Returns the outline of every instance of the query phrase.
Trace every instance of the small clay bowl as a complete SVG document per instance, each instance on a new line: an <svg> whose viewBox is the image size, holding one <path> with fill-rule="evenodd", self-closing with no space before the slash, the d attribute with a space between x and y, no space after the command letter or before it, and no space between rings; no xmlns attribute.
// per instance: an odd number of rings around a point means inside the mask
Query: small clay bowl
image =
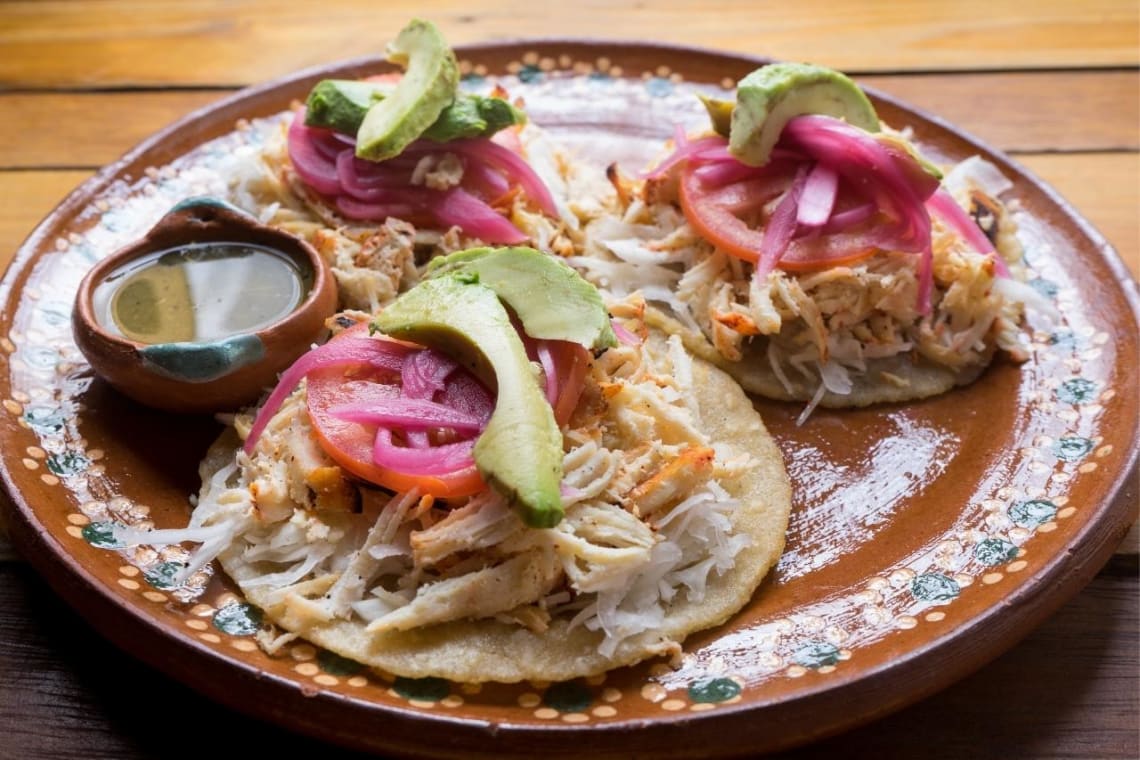
<svg viewBox="0 0 1140 760"><path fill-rule="evenodd" d="M254 402L265 388L275 383L277 376L324 334L326 321L335 311L338 295L330 268L312 246L297 237L265 225L234 206L213 198L191 198L176 205L141 239L109 255L93 267L80 284L71 318L75 342L96 373L122 393L147 406L179 413L208 413L234 410ZM175 340L142 340L108 314L109 283L124 278L133 265L140 268L159 255L198 256L244 246L244 250L276 257L271 266L244 264L244 273L195 289L210 292L210 297L221 302L219 314L247 308L254 288L263 286L271 270L283 283L295 275L296 287L287 292L278 313L229 333L224 326L198 337L193 328L155 332L157 336L177 334ZM175 287L189 294L190 275L165 271L162 276L178 278ZM162 297L148 305L154 313Z"/></svg>

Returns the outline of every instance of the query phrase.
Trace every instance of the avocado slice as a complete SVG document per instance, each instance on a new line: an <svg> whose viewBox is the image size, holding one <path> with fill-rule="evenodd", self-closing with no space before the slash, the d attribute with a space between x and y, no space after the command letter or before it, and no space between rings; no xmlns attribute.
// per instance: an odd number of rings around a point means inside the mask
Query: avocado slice
<svg viewBox="0 0 1140 760"><path fill-rule="evenodd" d="M367 160L380 161L396 156L436 121L443 109L455 99L460 74L456 57L436 26L428 21L413 19L388 46L388 60L405 67L405 73L389 96L369 108L357 132L356 156Z"/></svg>
<svg viewBox="0 0 1140 760"><path fill-rule="evenodd" d="M440 143L458 139L485 136L489 136L509 126L526 123L526 116L505 99L464 93L457 96L453 103L444 109L437 120L421 136Z"/></svg>
<svg viewBox="0 0 1140 760"><path fill-rule="evenodd" d="M736 104L732 113L729 140L729 151L744 163L759 166L765 164L786 123L794 117L805 114L820 114L845 119L849 124L871 132L880 131L879 121L870 101L858 86L842 73L826 67L802 63L772 63L752 72L738 83Z"/></svg>
<svg viewBox="0 0 1140 760"><path fill-rule="evenodd" d="M533 338L570 341L595 350L616 346L617 342L608 313L597 289L566 264L533 248L523 247L490 248L484 247L461 251L434 259L427 270L427 277L432 278L447 275L460 276L488 287L514 312L527 335Z"/></svg>
<svg viewBox="0 0 1140 760"><path fill-rule="evenodd" d="M706 109L715 132L723 137L729 137L730 133L732 113L735 105L734 101L714 97L698 93L698 97Z"/></svg>
<svg viewBox="0 0 1140 760"><path fill-rule="evenodd" d="M343 134L356 136L369 110L392 95L396 87L396 83L353 80L330 79L319 82L312 90L306 102L306 125L332 129ZM456 96L454 101L442 110L439 116L421 136L439 142L471 137L488 136L508 126L525 123L526 119L524 113L502 98L463 93Z"/></svg>
<svg viewBox="0 0 1140 760"><path fill-rule="evenodd" d="M944 177L940 168L921 154L917 148L904 139L894 134L881 133L874 136L877 141L888 148L904 153L909 156L920 169L927 175L929 180L939 181ZM901 166L908 166L905 162Z"/></svg>
<svg viewBox="0 0 1140 760"><path fill-rule="evenodd" d="M563 453L562 436L532 363L505 307L492 289L469 277L456 273L424 280L386 307L372 322L373 328L395 338L435 347L456 358L486 382L498 388L495 409L474 447L474 462L488 485L504 496L528 526L547 529L558 524L564 515L560 489Z"/></svg>
<svg viewBox="0 0 1140 760"><path fill-rule="evenodd" d="M343 134L355 136L369 109L391 95L395 89L395 83L391 83L351 80L327 79L319 82L311 91L306 101L305 124L312 127L330 128Z"/></svg>

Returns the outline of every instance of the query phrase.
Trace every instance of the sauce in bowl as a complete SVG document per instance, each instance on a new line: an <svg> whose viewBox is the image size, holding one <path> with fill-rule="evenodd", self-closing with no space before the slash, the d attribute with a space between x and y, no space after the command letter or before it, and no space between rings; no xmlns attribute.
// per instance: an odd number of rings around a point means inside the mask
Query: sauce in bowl
<svg viewBox="0 0 1140 760"><path fill-rule="evenodd" d="M210 413L233 410L254 402L298 356L328 333L324 321L334 314L337 304L336 282L327 262L305 240L263 224L245 212L217 199L197 196L178 203L141 238L99 260L79 284L72 315L74 341L95 372L121 392L146 405L175 412Z"/></svg>
<svg viewBox="0 0 1140 760"><path fill-rule="evenodd" d="M288 256L275 249L244 242L219 241L193 244L157 251L123 265L99 281L91 295L96 319L105 330L146 344L211 341L261 329L287 316L301 304L312 285L312 273Z"/></svg>

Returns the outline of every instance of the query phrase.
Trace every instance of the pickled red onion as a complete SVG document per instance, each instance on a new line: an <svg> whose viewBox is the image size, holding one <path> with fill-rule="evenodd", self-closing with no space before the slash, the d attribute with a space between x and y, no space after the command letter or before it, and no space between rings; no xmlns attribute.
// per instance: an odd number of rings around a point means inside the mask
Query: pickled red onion
<svg viewBox="0 0 1140 760"><path fill-rule="evenodd" d="M939 187L939 179L928 173L907 150L832 117L809 115L792 118L784 128L775 157L762 167L746 166L727 154L724 138L708 137L690 141L679 134L674 152L649 176L654 176L683 161L690 178L683 182L682 204L687 214L703 214L694 224L717 245L756 262L756 277L763 277L775 267L803 268L836 260L850 260L860 252L882 248L919 254L919 310L928 314L933 283L931 223L926 203ZM783 194L759 235L745 222L763 211L774 192Z"/></svg>
<svg viewBox="0 0 1140 760"><path fill-rule="evenodd" d="M536 346L536 351L545 376L545 387L547 399L553 408L557 403L559 390L559 380L549 341L542 341Z"/></svg>
<svg viewBox="0 0 1140 760"><path fill-rule="evenodd" d="M373 424L392 429L421 430L440 428L449 428L459 432L478 432L486 425L486 417L479 417L458 411L444 404L424 399L405 397L375 399L364 402L339 405L329 410L332 415L345 420L366 424Z"/></svg>
<svg viewBox="0 0 1140 760"><path fill-rule="evenodd" d="M485 202L460 187L452 187L443 193L436 203L428 208L439 224L461 227L466 233L489 243L518 244L528 240L527 236Z"/></svg>
<svg viewBox="0 0 1140 760"><path fill-rule="evenodd" d="M385 162L363 161L355 157L353 138L329 130L304 126L304 108L295 114L287 134L287 147L291 162L301 180L315 191L329 198L341 214L353 219L377 221L393 217L460 227L465 233L489 243L510 244L526 241L527 236L489 205L507 195L514 185L546 215L557 216L557 205L542 179L517 153L487 138L470 138L443 143L417 139L397 157ZM441 190L411 183L415 162L429 155L442 156L449 153L459 156L464 160L464 176L459 187Z"/></svg>
<svg viewBox="0 0 1140 760"><path fill-rule="evenodd" d="M299 114L294 117L288 132L287 146L290 159L298 175L308 185L318 192L327 195L336 195L342 190L337 174L335 160L322 153L317 147L313 133L314 129L304 126L303 115Z"/></svg>
<svg viewBox="0 0 1140 760"><path fill-rule="evenodd" d="M787 249L797 231L797 210L808 173L806 166L801 165L792 184L773 212L763 233L759 258L756 265L755 276L762 278L775 268Z"/></svg>
<svg viewBox="0 0 1140 760"><path fill-rule="evenodd" d="M378 427L373 449L373 459L377 465L411 475L424 476L442 476L474 465L473 450L476 438L424 448L398 446L393 443L391 430L383 427Z"/></svg>
<svg viewBox="0 0 1140 760"><path fill-rule="evenodd" d="M283 373L280 380L258 412L243 449L250 454L267 425L302 379L316 371L336 367L381 370L392 382L369 374L340 386L349 391L347 401L327 409L330 416L347 421L376 427L371 446L373 463L383 469L412 476L447 477L473 467L473 446L494 410L495 398L480 381L449 357L434 350L385 339L364 337L351 332L310 350ZM578 401L587 353L582 347L557 341L530 341L546 370L545 391L557 416L560 410L565 420ZM462 440L433 444L428 430L446 430ZM405 446L393 439L393 430L403 431Z"/></svg>
<svg viewBox="0 0 1140 760"><path fill-rule="evenodd" d="M615 320L611 319L611 325L616 337L621 344L632 346L640 345L642 341L640 338Z"/></svg>
<svg viewBox="0 0 1140 760"><path fill-rule="evenodd" d="M401 368L401 378L402 394L408 398L419 399L432 399L436 392L444 390L447 378L460 366L453 359L433 349L425 349L411 354L405 359Z"/></svg>
<svg viewBox="0 0 1140 760"><path fill-rule="evenodd" d="M929 211L938 217L960 235L979 253L990 255L994 263L996 273L1002 277L1009 277L1010 273L1007 264L997 252L993 244L981 229L944 188L941 188L926 200L926 206Z"/></svg>
<svg viewBox="0 0 1140 760"><path fill-rule="evenodd" d="M304 354L281 374L279 381L259 410L250 429L243 447L246 453L251 453L265 427L303 378L315 370L338 366L365 366L397 373L401 370L406 354L414 348L406 344L353 336L347 336L316 347Z"/></svg>
<svg viewBox="0 0 1140 760"><path fill-rule="evenodd" d="M797 221L799 225L809 228L822 228L831 217L837 196L839 176L833 167L822 163L816 163L807 174L797 210Z"/></svg>

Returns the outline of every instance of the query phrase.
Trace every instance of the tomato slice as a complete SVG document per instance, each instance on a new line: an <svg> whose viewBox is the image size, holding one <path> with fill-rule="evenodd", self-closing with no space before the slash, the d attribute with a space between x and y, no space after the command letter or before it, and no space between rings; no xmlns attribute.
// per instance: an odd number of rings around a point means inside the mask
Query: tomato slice
<svg viewBox="0 0 1140 760"><path fill-rule="evenodd" d="M426 476L404 473L377 465L372 458L377 426L348 421L332 415L329 410L341 405L366 401L370 398L390 398L399 394L399 378L384 370L331 367L307 374L307 402L310 419L321 447L338 464L353 475L397 492L405 492L418 487L422 492L438 498L449 498L471 495L485 489L486 485L474 464L444 476ZM361 323L340 334L334 341L345 335L368 331L367 323Z"/></svg>
<svg viewBox="0 0 1140 760"><path fill-rule="evenodd" d="M764 236L763 232L737 215L760 207L790 186L792 177L780 177L784 164L774 168L774 176L749 179L718 187L708 188L697 174L691 162L681 169L679 185L680 204L685 217L699 235L725 253L754 264L759 261ZM867 234L839 233L792 239L776 266L789 271L808 271L857 262L875 253L877 248L869 243Z"/></svg>
<svg viewBox="0 0 1140 760"><path fill-rule="evenodd" d="M576 343L565 341L550 341L554 364L558 376L559 392L553 408L554 417L559 426L565 426L576 408L583 392L590 359L587 349Z"/></svg>
<svg viewBox="0 0 1140 760"><path fill-rule="evenodd" d="M754 263L759 259L763 235L761 231L751 227L734 214L734 207L739 206L737 197L718 199L715 193L708 190L687 164L682 170L679 184L681 207L686 218L700 236L718 248L740 259Z"/></svg>

